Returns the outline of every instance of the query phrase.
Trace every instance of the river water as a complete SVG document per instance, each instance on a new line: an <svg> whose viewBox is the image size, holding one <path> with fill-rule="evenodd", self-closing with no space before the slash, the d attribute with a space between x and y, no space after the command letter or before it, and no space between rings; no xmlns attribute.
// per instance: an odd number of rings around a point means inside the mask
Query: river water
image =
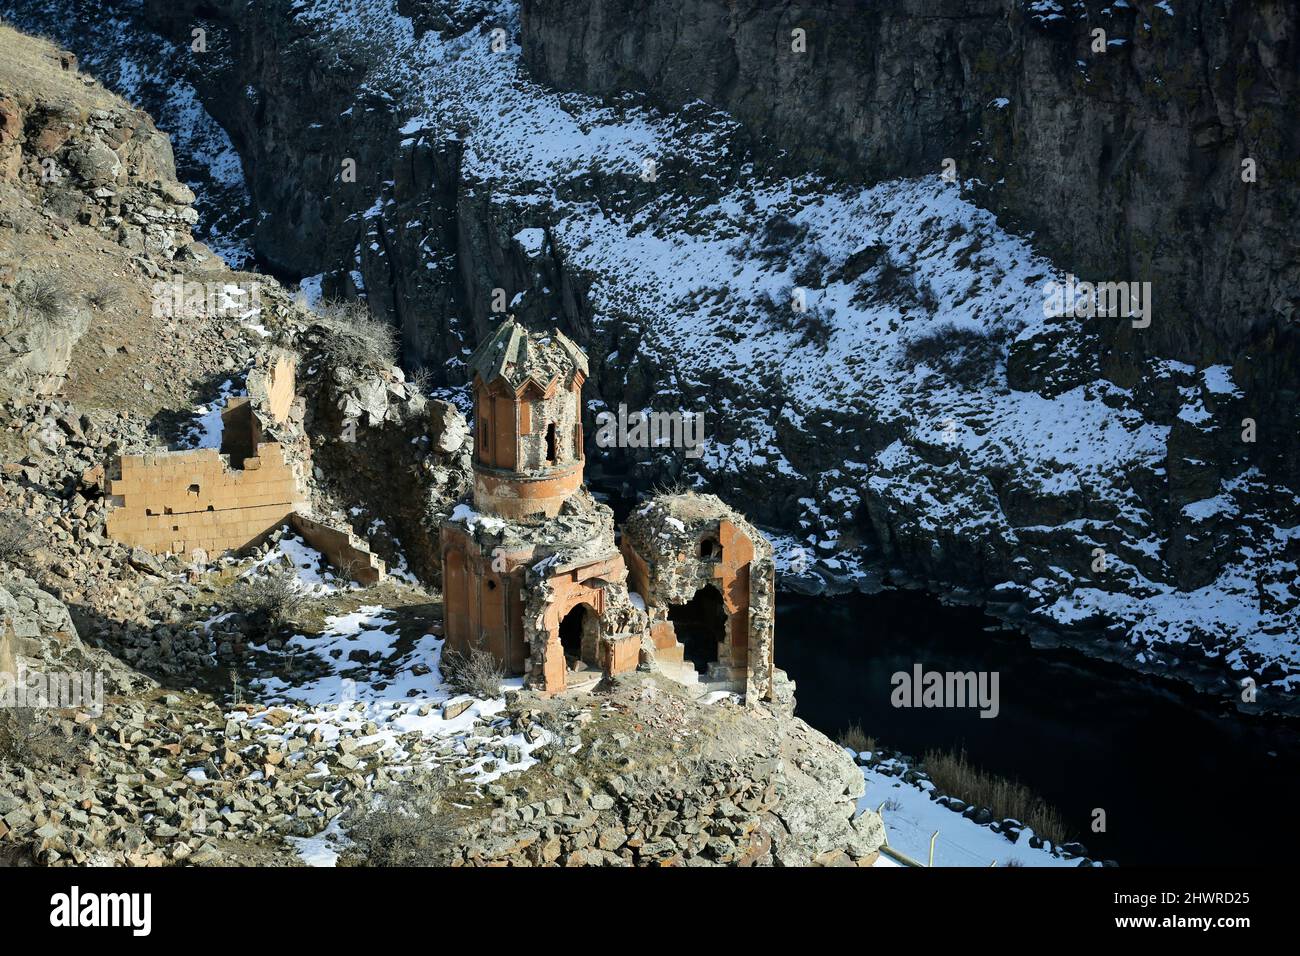
<svg viewBox="0 0 1300 956"><path fill-rule="evenodd" d="M1260 863L1289 861L1300 842L1294 815L1300 801L1295 725L1245 718L1187 690L1070 651L1032 649L1026 636L1003 629L978 609L947 606L928 593L897 591L824 597L777 594L776 661L797 684L797 714L833 738L855 721L883 747L918 756L928 749L965 749L975 765L1026 784L1056 806L1091 855L1125 864ZM891 674L911 671L918 662L928 671L997 671L1000 711L996 718L980 718L977 709L892 707ZM1105 809L1107 832L1092 832L1093 809Z"/></svg>

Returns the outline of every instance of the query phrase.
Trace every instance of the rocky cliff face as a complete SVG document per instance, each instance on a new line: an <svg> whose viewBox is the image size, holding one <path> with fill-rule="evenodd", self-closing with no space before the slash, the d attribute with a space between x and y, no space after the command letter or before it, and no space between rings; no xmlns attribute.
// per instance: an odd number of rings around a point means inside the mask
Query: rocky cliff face
<svg viewBox="0 0 1300 956"><path fill-rule="evenodd" d="M606 97L633 90L673 109L698 99L734 114L754 135L766 160L793 172L812 168L854 182L939 174L947 157L976 200L1017 231L1030 233L1059 269L1096 281L1150 281L1155 309L1149 329L1120 320L1104 326L1094 344L1107 377L1127 388L1142 380L1158 356L1201 366L1226 361L1256 410L1278 427L1270 449L1257 456L1277 475L1296 474L1295 370L1300 359L1300 244L1292 224L1300 208L1300 74L1295 67L1300 41L1300 9L1287 2L1236 4L1213 0L1119 3L1102 0L956 0L865 5L852 2L778 4L760 0L624 0L522 0L521 49L530 72L543 83ZM1246 161L1255 174L1243 182Z"/></svg>
<svg viewBox="0 0 1300 956"><path fill-rule="evenodd" d="M852 582L862 562L883 562L939 589L961 588L1054 631L1106 633L1113 655L1142 667L1254 674L1283 688L1297 664L1295 452L1287 288L1293 277L1284 93L1295 78L1282 67L1295 19L1277 4L1223 10L1205 2L1057 10L1055 4L816 6L786 22L764 4L694 2L630 5L378 2L356 7L318 0L243 7L145 2L138 20L186 44L196 23L207 31L208 52L175 60L240 148L258 210L258 247L283 270L322 277L326 292L363 295L401 326L407 365L428 365L438 384L461 385L466 353L507 309L527 323L560 323L591 355L587 411L651 408L705 412L706 453L696 462L671 449L591 447L590 473L639 487L684 476L790 534L778 543L783 571L809 560L826 578ZM1089 279L1154 282L1153 323L1045 316L1043 283L1067 270ZM1095 24L1108 31L1106 54L1074 49ZM817 67L784 59L797 26ZM1240 182L1241 141L1258 161L1259 183ZM944 183L938 164L951 155L961 184ZM844 181L903 174L921 177L863 186ZM557 93L537 80L604 94ZM1037 230L1032 244L1006 227Z"/></svg>
<svg viewBox="0 0 1300 956"><path fill-rule="evenodd" d="M815 168L852 181L940 174L944 158L955 158L957 176L978 181L981 200L1020 230L1032 231L1058 264L1090 279L1146 279L1156 285L1156 317L1150 330L1120 339L1115 345L1204 364L1291 327L1300 299L1300 256L1291 223L1300 207L1297 46L1300 42L1300 10L1288 2L1226 3L1219 0L1119 3L1102 0L924 0L884 4L698 0L522 0L523 60L541 82L604 96L635 90L676 108L698 98L739 118L786 169ZM1242 182L1242 161L1254 160L1258 182Z"/></svg>

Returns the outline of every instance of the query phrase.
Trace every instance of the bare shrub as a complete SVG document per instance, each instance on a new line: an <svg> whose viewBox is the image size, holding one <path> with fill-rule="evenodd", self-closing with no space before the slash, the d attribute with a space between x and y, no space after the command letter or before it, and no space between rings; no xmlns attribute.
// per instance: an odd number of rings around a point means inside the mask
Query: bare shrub
<svg viewBox="0 0 1300 956"><path fill-rule="evenodd" d="M798 224L785 215L778 213L769 218L763 225L761 234L763 245L775 253L786 253L803 240L808 232L808 225Z"/></svg>
<svg viewBox="0 0 1300 956"><path fill-rule="evenodd" d="M327 332L320 344L325 356L335 365L356 368L387 368L396 364L398 357L398 343L396 330L391 324L376 317L365 303L354 300L333 300L323 304L318 311L321 327Z"/></svg>
<svg viewBox="0 0 1300 956"><path fill-rule="evenodd" d="M0 708L0 761L33 768L47 768L52 764L67 764L78 755L76 741L63 733L54 718L47 713L31 708Z"/></svg>
<svg viewBox="0 0 1300 956"><path fill-rule="evenodd" d="M956 753L931 750L925 754L922 763L925 771L939 789L972 805L989 809L997 818L1014 818L1030 827L1036 834L1058 844L1071 841L1071 837L1058 810L1028 788L1018 782L986 772L970 763L965 750Z"/></svg>
<svg viewBox="0 0 1300 956"><path fill-rule="evenodd" d="M853 722L841 733L838 743L856 752L875 752L877 748L874 738L866 734L858 722Z"/></svg>
<svg viewBox="0 0 1300 956"><path fill-rule="evenodd" d="M344 821L346 830L361 864L380 867L436 866L449 864L455 845L456 828L448 821L448 777L444 770L420 773L397 782L379 796L374 805L357 804L348 811Z"/></svg>
<svg viewBox="0 0 1300 956"><path fill-rule="evenodd" d="M122 288L114 283L106 282L98 285L84 293L84 297L87 303L97 310L102 311L111 308L120 302L123 296Z"/></svg>
<svg viewBox="0 0 1300 956"><path fill-rule="evenodd" d="M309 597L300 587L294 577L282 572L272 572L265 574L248 576L238 580L229 588L228 597L231 608L241 613L253 624L269 631L273 631L293 621L305 611L310 603Z"/></svg>
<svg viewBox="0 0 1300 956"><path fill-rule="evenodd" d="M15 298L21 308L31 314L50 320L58 318L62 312L65 299L65 291L60 279L46 273L23 278L14 289Z"/></svg>
<svg viewBox="0 0 1300 956"><path fill-rule="evenodd" d="M458 694L466 694L482 700L490 700L500 696L500 687L503 676L501 669L494 656L483 647L473 647L466 653L452 651L443 653L441 660L441 670L444 681Z"/></svg>
<svg viewBox="0 0 1300 956"><path fill-rule="evenodd" d="M652 497L677 497L694 493L694 487L684 475L670 478L665 478L655 483L652 492Z"/></svg>
<svg viewBox="0 0 1300 956"><path fill-rule="evenodd" d="M799 335L801 345L812 345L824 349L833 333L834 310L814 304L806 304L802 310L795 307L795 286L788 286L778 292L768 291L758 300L770 323L779 329Z"/></svg>
<svg viewBox="0 0 1300 956"><path fill-rule="evenodd" d="M991 376L1003 351L1000 341L989 332L956 325L950 322L942 324L923 334L909 340L904 349L909 365L924 364L960 384L968 387L981 384Z"/></svg>
<svg viewBox="0 0 1300 956"><path fill-rule="evenodd" d="M408 384L419 394L427 397L433 388L433 376L427 366L420 366L407 376Z"/></svg>
<svg viewBox="0 0 1300 956"><path fill-rule="evenodd" d="M37 524L22 514L14 514L6 517L0 525L0 562L22 565L37 549L40 543Z"/></svg>

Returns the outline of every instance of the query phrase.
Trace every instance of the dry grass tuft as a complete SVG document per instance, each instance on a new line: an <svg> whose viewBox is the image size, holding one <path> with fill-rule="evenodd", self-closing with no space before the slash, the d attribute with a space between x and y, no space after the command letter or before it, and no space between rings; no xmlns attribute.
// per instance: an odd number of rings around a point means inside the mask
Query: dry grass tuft
<svg viewBox="0 0 1300 956"><path fill-rule="evenodd" d="M858 722L854 722L841 732L838 741L841 745L858 752L875 752L877 748L874 737L867 735Z"/></svg>
<svg viewBox="0 0 1300 956"><path fill-rule="evenodd" d="M467 694L481 700L490 700L500 696L500 688L503 674L494 656L483 647L474 647L464 654L454 651L444 652L441 659L441 671L445 681L457 694Z"/></svg>
<svg viewBox="0 0 1300 956"><path fill-rule="evenodd" d="M455 846L456 829L447 822L447 798L448 780L445 773L425 772L402 780L383 793L372 807L359 805L349 810L347 831L362 865L385 867L421 866L446 866Z"/></svg>
<svg viewBox="0 0 1300 956"><path fill-rule="evenodd" d="M983 771L970 762L964 749L957 753L931 750L925 754L922 763L924 769L939 790L975 806L987 808L998 818L1012 818L1030 827L1038 835L1059 844L1069 842L1071 838L1059 811L1021 783Z"/></svg>
<svg viewBox="0 0 1300 956"><path fill-rule="evenodd" d="M364 302L353 300L342 301L334 300L323 304L318 311L321 326L327 333L321 342L321 350L329 361L337 367L385 369L398 364L398 342L396 329L389 323L375 316Z"/></svg>

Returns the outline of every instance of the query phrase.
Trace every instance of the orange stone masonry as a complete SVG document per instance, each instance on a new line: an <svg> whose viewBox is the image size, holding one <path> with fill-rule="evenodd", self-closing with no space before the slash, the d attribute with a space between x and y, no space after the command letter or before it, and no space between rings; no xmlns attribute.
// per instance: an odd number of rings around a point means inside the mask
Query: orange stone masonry
<svg viewBox="0 0 1300 956"><path fill-rule="evenodd" d="M386 575L385 563L345 526L337 528L308 516L309 507L300 473L310 462L310 447L300 426L301 409L296 390L297 355L281 348L262 354L247 376L247 396L229 396L222 412L221 447L124 456L102 466L112 507L107 517L107 531L115 540L153 552L193 556L197 550L211 556L252 547L274 530L290 525L334 567L365 585L376 583ZM289 444L267 440L268 427Z"/></svg>
<svg viewBox="0 0 1300 956"><path fill-rule="evenodd" d="M245 548L284 523L295 510L305 506L298 483L278 443L262 443L256 457L245 458L242 469L231 469L216 449L172 452L151 456L124 456L118 461L118 475L110 479L109 492L118 506L107 515L107 532L116 540L157 553L188 554L197 549L212 553Z"/></svg>
<svg viewBox="0 0 1300 956"><path fill-rule="evenodd" d="M736 693L755 703L776 699L777 682L789 685L772 664L774 577L770 543L739 515L713 496L669 495L652 498L632 518L620 548L616 542L612 509L592 498L583 485L582 389L588 370L586 355L561 333L532 333L509 318L476 350L470 361L474 402L473 501L460 503L441 527L446 652L487 651L507 673L524 675L528 686L550 695L646 667L701 693L719 690ZM690 615L681 619L699 659L689 660L673 614L698 615L700 593L716 602L717 614L704 624Z"/></svg>

